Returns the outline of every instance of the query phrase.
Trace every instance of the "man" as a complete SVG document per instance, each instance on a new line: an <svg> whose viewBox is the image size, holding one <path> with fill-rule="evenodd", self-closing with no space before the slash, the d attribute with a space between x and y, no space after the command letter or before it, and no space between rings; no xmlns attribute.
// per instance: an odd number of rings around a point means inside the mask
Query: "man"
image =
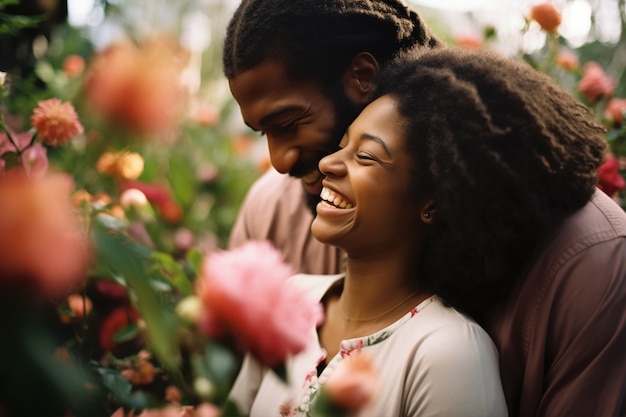
<svg viewBox="0 0 626 417"><path fill-rule="evenodd" d="M345 128L369 101L379 71L399 55L415 49L439 47L441 43L424 25L416 13L397 0L244 0L235 12L228 28L224 51L224 70L245 122L254 130L266 132L273 171L267 172L250 190L231 235L230 248L248 239L270 240L281 251L297 272L323 274L341 272L343 255L336 249L322 245L311 236L312 208L319 198L321 175L317 168L318 161L336 148ZM501 371L510 416L605 416L626 414L626 268L626 214L598 191L589 202L560 225L553 238L535 258L527 274L515 284L507 302L494 306L492 319L484 323L499 349Z"/></svg>
<svg viewBox="0 0 626 417"><path fill-rule="evenodd" d="M315 204L319 201L321 178L317 165L322 157L334 151L345 129L368 102L378 72L394 58L415 48L440 46L441 42L430 33L417 14L399 1L324 1L314 0L286 1L243 1L229 23L224 49L224 71L231 84L231 90L240 105L245 122L254 130L266 132L272 165L277 170L266 173L250 190L231 235L229 247L237 246L247 239L268 239L281 250L296 272L320 274L336 273L343 269L343 256L338 249L322 244L313 238L309 230Z"/></svg>

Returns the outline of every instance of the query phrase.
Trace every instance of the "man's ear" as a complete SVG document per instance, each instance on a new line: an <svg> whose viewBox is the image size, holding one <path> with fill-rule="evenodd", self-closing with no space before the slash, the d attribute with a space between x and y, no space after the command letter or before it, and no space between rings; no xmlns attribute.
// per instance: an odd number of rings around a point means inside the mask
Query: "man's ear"
<svg viewBox="0 0 626 417"><path fill-rule="evenodd" d="M353 57L343 76L342 81L347 95L354 103L363 107L369 103L373 92L375 88L375 80L379 73L379 64L373 55L368 52L360 52Z"/></svg>

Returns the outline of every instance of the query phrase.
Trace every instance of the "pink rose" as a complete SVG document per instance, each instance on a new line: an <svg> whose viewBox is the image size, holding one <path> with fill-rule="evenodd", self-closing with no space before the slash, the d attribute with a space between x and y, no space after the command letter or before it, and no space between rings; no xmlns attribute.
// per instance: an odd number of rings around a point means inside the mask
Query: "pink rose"
<svg viewBox="0 0 626 417"><path fill-rule="evenodd" d="M346 359L338 367L323 387L331 402L348 412L355 412L360 410L373 400L379 389L380 381L370 357L365 354L361 351L356 351Z"/></svg>
<svg viewBox="0 0 626 417"><path fill-rule="evenodd" d="M296 354L305 348L310 338L310 333L323 318L323 312L320 303L309 298L306 293L292 284L288 279L293 273L292 269L285 263L280 252L265 241L250 241L231 251L214 251L204 261L198 283L197 290L205 309L204 316L200 323L200 329L211 337L218 337L224 334L230 334L241 343L243 348L269 367L282 363L289 354Z"/></svg>
<svg viewBox="0 0 626 417"><path fill-rule="evenodd" d="M611 119L616 125L620 125L624 119L623 113L626 112L626 99L620 98L613 98L607 103L606 112L606 117Z"/></svg>
<svg viewBox="0 0 626 417"><path fill-rule="evenodd" d="M584 97L591 101L596 101L603 97L608 97L612 96L614 89L614 80L608 76L597 62L589 61L583 66L583 75L578 84L578 89Z"/></svg>

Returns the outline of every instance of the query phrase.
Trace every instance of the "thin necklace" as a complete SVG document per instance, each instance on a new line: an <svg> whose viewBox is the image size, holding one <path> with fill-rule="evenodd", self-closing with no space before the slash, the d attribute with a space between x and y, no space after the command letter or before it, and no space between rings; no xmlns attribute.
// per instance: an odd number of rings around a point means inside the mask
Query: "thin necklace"
<svg viewBox="0 0 626 417"><path fill-rule="evenodd" d="M410 294L404 299L397 304L393 306L389 309L383 312L371 317L365 318L350 318L345 312L343 304L341 304L340 308L343 318L348 321L353 322L366 322L375 320L388 314L396 310L406 302L417 294L417 291L415 291Z"/></svg>

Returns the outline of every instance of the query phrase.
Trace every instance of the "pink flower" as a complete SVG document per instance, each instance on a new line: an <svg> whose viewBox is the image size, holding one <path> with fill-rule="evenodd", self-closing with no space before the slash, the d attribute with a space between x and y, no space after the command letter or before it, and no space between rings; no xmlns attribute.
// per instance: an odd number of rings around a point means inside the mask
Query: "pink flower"
<svg viewBox="0 0 626 417"><path fill-rule="evenodd" d="M556 59L556 63L562 68L569 70L576 70L579 66L579 60L577 55L572 52L568 50L562 50L557 53Z"/></svg>
<svg viewBox="0 0 626 417"><path fill-rule="evenodd" d="M616 125L620 125L624 119L624 112L626 112L626 99L620 98L613 98L607 103L606 112L606 117L611 119Z"/></svg>
<svg viewBox="0 0 626 417"><path fill-rule="evenodd" d="M618 162L614 156L608 155L606 160L598 169L599 180L598 187L610 197L614 197L622 190L626 187L626 183L623 177L620 175Z"/></svg>
<svg viewBox="0 0 626 417"><path fill-rule="evenodd" d="M182 72L189 58L187 51L183 50L172 38L156 37L138 45L127 41L113 44L97 55L92 62L87 76L86 85L87 98L96 111L114 123L142 134L151 134L170 131L182 115L184 106L185 92L180 81Z"/></svg>
<svg viewBox="0 0 626 417"><path fill-rule="evenodd" d="M379 389L380 383L378 374L375 369L370 357L361 351L347 358L338 367L323 387L331 402L348 412L357 412L367 405L376 395Z"/></svg>
<svg viewBox="0 0 626 417"><path fill-rule="evenodd" d="M591 101L596 101L603 97L608 97L612 96L614 89L614 80L608 76L597 62L589 61L583 66L583 75L578 84L578 88L584 97Z"/></svg>
<svg viewBox="0 0 626 417"><path fill-rule="evenodd" d="M63 63L63 69L66 74L71 77L75 77L79 75L84 71L85 65L85 60L79 55L73 54L66 57Z"/></svg>
<svg viewBox="0 0 626 417"><path fill-rule="evenodd" d="M35 108L31 117L31 123L40 135L40 141L45 144L53 146L60 146L70 141L76 136L84 132L84 130L73 107L70 103L62 103L58 98L51 98L51 99L40 101L37 108Z"/></svg>
<svg viewBox="0 0 626 417"><path fill-rule="evenodd" d="M21 286L29 291L42 294L53 299L64 297L83 283L89 261L89 252L86 237L82 232L80 222L70 200L70 193L73 183L69 176L61 174L50 175L38 181L30 180L22 169L14 169L0 177L0 286L8 285Z"/></svg>
<svg viewBox="0 0 626 417"><path fill-rule="evenodd" d="M546 31L551 33L555 32L558 27L561 23L562 18L560 13L555 7L555 6L549 3L542 3L536 5L531 8L530 13L530 19L535 21Z"/></svg>
<svg viewBox="0 0 626 417"><path fill-rule="evenodd" d="M205 308L204 317L200 324L200 329L211 337L217 337L227 334L234 336L242 345L242 347L266 365L274 366L283 362L289 354L296 354L305 348L309 340L311 331L323 320L323 312L320 303L309 298L305 292L293 285L288 279L293 273L292 269L285 263L280 252L265 241L250 241L231 251L214 251L206 258L203 264L197 290Z"/></svg>
<svg viewBox="0 0 626 417"><path fill-rule="evenodd" d="M27 175L32 179L38 180L42 178L46 175L49 165L47 157L47 151L45 147L39 143L36 143L22 153L22 165Z"/></svg>
<svg viewBox="0 0 626 417"><path fill-rule="evenodd" d="M61 315L61 321L65 323L69 323L73 321L82 319L91 312L93 304L90 299L79 294L72 294L68 296L67 301L69 308L71 312L69 316L67 315Z"/></svg>
<svg viewBox="0 0 626 417"><path fill-rule="evenodd" d="M156 209L161 217L168 222L174 224L178 223L182 220L183 214L182 209L166 186L159 184L152 184L135 180L130 180L120 184L120 189L124 191L130 189L136 189L144 193L147 199Z"/></svg>
<svg viewBox="0 0 626 417"><path fill-rule="evenodd" d="M469 34L464 34L466 35L461 35L456 38L456 44L461 47L469 49L481 49L484 45L484 40L477 36Z"/></svg>

